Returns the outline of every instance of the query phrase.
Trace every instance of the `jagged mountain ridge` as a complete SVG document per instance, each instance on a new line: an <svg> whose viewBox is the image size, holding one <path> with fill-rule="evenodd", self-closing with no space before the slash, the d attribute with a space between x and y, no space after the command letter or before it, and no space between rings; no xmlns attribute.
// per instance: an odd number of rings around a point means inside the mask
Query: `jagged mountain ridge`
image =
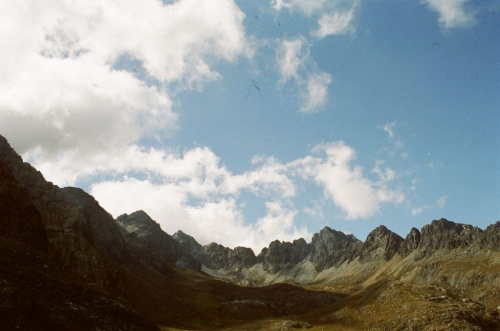
<svg viewBox="0 0 500 331"><path fill-rule="evenodd" d="M450 317L457 328L474 330L479 327L493 329L500 324L497 313L483 306L496 307L500 296L499 221L484 230L443 220L434 221L420 231L413 228L405 240L384 227L373 230L365 242L328 228L315 235L309 244L299 238L291 243L274 241L257 256L248 248L231 249L214 243L202 247L191 237L179 232L170 238L148 215L139 211L137 221L147 221L143 226L132 226L127 230L84 191L74 188L61 189L45 181L42 175L20 158L0 135L0 253L4 262L0 271L0 316L8 329L40 323L54 329L124 329L123 320L132 329L156 329L153 325L128 308L128 303L159 325L201 329L217 329L269 317L293 316L317 325L349 325L353 328L390 328L395 325L427 326L438 322L450 329ZM300 283L304 288L277 284L262 289L239 287L190 272L180 272L176 267L182 259L181 245L205 265L204 271L239 284L262 285L285 282ZM387 310L378 308L378 302L383 302L389 292L395 315L386 321L377 317ZM430 313L435 310L440 312L436 319L423 319L410 313L415 310ZM345 324L347 319L352 320L361 310L363 319L351 324ZM414 309L404 308L411 301ZM269 328L270 324L263 323L261 328ZM296 325L292 320L283 325ZM93 309L87 305L99 303ZM182 243L172 243L173 238ZM410 323L407 318L417 319Z"/></svg>
<svg viewBox="0 0 500 331"><path fill-rule="evenodd" d="M179 231L172 236L197 259L206 266L213 269L222 269L231 270L243 267L250 267L259 263L263 264L265 270L274 273L283 269L292 268L303 260L307 260L313 263L318 272L333 267L338 267L344 263L358 259L362 262L381 260L389 261L397 254L406 257L418 249L425 251L429 254L442 249L451 250L457 248L466 248L470 246L500 250L499 232L500 221L489 226L484 230L470 225L455 223L442 218L424 226L420 232L417 228L412 228L405 239L382 225L370 232L364 242L360 241L351 234L348 235L325 226L319 233L313 235L311 243L308 243L302 238L290 242L272 241L268 247L263 248L257 257L250 248L238 247L232 249L216 243L212 243L204 246L200 244L191 236Z"/></svg>

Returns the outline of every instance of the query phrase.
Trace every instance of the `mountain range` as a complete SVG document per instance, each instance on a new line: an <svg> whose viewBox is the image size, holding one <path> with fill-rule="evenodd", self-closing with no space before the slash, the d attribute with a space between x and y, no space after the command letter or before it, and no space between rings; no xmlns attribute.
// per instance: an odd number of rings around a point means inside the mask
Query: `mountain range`
<svg viewBox="0 0 500 331"><path fill-rule="evenodd" d="M339 330L500 330L500 221L483 229L442 219L433 221L419 230L413 227L404 239L382 225L373 230L364 241L328 227L313 235L309 243L303 238L288 242L274 241L256 255L249 247L228 248L216 243L201 245L191 235L179 231L169 236L144 210L122 215L115 219L90 195L77 187L60 188L45 180L42 174L21 158L0 135L0 289L0 321L4 330L116 330L207 329L284 330L296 328Z"/></svg>

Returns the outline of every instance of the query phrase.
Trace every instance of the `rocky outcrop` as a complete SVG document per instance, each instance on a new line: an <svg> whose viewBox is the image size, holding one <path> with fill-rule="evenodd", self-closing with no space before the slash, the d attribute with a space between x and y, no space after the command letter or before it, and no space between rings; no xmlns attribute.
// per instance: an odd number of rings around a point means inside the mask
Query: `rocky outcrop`
<svg viewBox="0 0 500 331"><path fill-rule="evenodd" d="M500 221L497 221L497 222L489 226L484 230L483 235L483 243L486 248L493 249L499 251L500 251Z"/></svg>
<svg viewBox="0 0 500 331"><path fill-rule="evenodd" d="M162 230L159 224L153 220L143 211L138 211L129 215L125 214L118 217L116 221L120 226L125 239L130 245L137 256L142 260L164 274L170 272L170 266L176 266L185 269L191 269L197 271L201 271L201 266L200 262L191 256L187 250L173 238Z"/></svg>
<svg viewBox="0 0 500 331"><path fill-rule="evenodd" d="M362 262L377 260L389 260L398 252L403 241L403 238L386 228L385 226L381 225L371 232L368 235L361 249L359 260Z"/></svg>
<svg viewBox="0 0 500 331"><path fill-rule="evenodd" d="M421 233L422 237L420 246L430 252L442 249L446 249L449 250L457 248L464 248L474 244L478 244L482 242L483 235L483 231L477 227L469 225L454 223L443 218L439 220L433 220L430 225L426 225L422 228Z"/></svg>
<svg viewBox="0 0 500 331"><path fill-rule="evenodd" d="M77 206L79 216L78 220L81 224L84 236L93 247L99 251L104 252L110 257L116 261L126 265L130 259L130 255L123 237L117 224L111 215L101 207L97 201L90 195L81 189L72 187L67 187L61 189L67 203Z"/></svg>
<svg viewBox="0 0 500 331"><path fill-rule="evenodd" d="M203 246L196 241L193 237L179 230L171 237L174 239L178 242L179 242L181 246L189 252L193 257L197 257L199 253L203 250Z"/></svg>
<svg viewBox="0 0 500 331"><path fill-rule="evenodd" d="M174 239L194 257L207 267L216 270L241 271L242 268L249 268L256 263L256 258L254 253L250 248L242 247L236 247L232 249L216 243L211 243L204 246L200 245L193 237L188 235L181 231L177 231L173 236Z"/></svg>
<svg viewBox="0 0 500 331"><path fill-rule="evenodd" d="M342 232L333 230L329 227L325 227L318 233L313 235L311 246L311 252L310 259L314 264L318 272L332 267L337 267L347 261L351 261L357 258L360 252L363 243L351 234L347 235Z"/></svg>
<svg viewBox="0 0 500 331"><path fill-rule="evenodd" d="M304 260L310 252L311 248L302 237L301 238L292 242L283 242L276 240L271 243L268 248L263 248L257 259L259 262L263 263L264 270L274 273L284 269L289 269L298 263Z"/></svg>
<svg viewBox="0 0 500 331"><path fill-rule="evenodd" d="M417 249L420 243L421 239L421 234L419 230L413 227L410 231L401 245L399 253L404 257L408 256L410 254Z"/></svg>
<svg viewBox="0 0 500 331"><path fill-rule="evenodd" d="M197 256L203 264L212 269L239 270L244 267L250 267L255 264L256 258L252 250L248 248L240 247L236 247L234 250L219 244L211 243L211 244L204 246L201 252Z"/></svg>

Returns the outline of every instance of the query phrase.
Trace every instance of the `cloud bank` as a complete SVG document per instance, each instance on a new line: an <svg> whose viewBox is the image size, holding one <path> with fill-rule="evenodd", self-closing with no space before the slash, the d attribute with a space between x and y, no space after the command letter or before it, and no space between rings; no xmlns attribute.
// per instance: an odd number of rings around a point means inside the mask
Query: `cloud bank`
<svg viewBox="0 0 500 331"><path fill-rule="evenodd" d="M218 73L211 68L211 64L223 61L231 62L252 52L242 24L244 15L232 0L214 0L209 3L199 0L183 0L167 5L155 0L135 1L103 1L99 2L54 0L43 4L37 1L5 2L0 3L0 20L2 24L0 39L2 44L0 88L4 91L0 96L0 131L9 137L16 149L36 165L54 162L76 163L88 157L93 164L110 153L120 154L141 138L160 139L170 136L177 128L177 114L173 111L169 88L173 83L187 89L218 78ZM133 59L144 76L139 76L137 69L120 66L120 61L125 57ZM159 82L152 87L145 78Z"/></svg>

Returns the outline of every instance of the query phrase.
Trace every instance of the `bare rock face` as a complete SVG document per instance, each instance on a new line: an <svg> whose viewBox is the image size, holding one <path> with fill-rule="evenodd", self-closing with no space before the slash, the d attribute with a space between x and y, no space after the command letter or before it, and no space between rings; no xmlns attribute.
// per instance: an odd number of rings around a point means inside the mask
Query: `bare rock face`
<svg viewBox="0 0 500 331"><path fill-rule="evenodd" d="M404 257L408 256L410 254L417 249L420 243L421 239L421 234L419 230L413 227L410 231L401 245L399 253Z"/></svg>
<svg viewBox="0 0 500 331"><path fill-rule="evenodd" d="M289 269L305 259L312 249L303 238L301 238L292 242L281 242L278 240L272 241L268 248L263 248L258 257L258 261L263 263L264 270L269 271L271 273L275 273L283 269Z"/></svg>
<svg viewBox="0 0 500 331"><path fill-rule="evenodd" d="M483 233L483 238L484 246L491 249L500 250L500 221L497 221L497 222L487 227Z"/></svg>
<svg viewBox="0 0 500 331"><path fill-rule="evenodd" d="M250 267L255 264L256 258L252 250L248 248L240 247L236 247L234 250L219 244L211 243L211 244L204 246L202 251L197 256L203 264L212 269L239 270L244 267Z"/></svg>
<svg viewBox="0 0 500 331"><path fill-rule="evenodd" d="M174 234L173 238L177 241L195 258L208 268L218 270L226 270L241 271L242 268L248 268L252 266L256 263L256 258L254 253L250 248L242 247L236 247L232 249L216 243L211 243L205 246L200 245L194 238L181 231L179 231Z"/></svg>
<svg viewBox="0 0 500 331"><path fill-rule="evenodd" d="M201 266L200 262L191 256L188 251L184 248L173 238L162 230L159 224L149 217L149 215L143 211L138 211L129 215L125 214L118 217L116 221L120 226L125 239L130 245L135 254L142 260L156 269L163 273L170 273L170 266L176 266L185 269L189 269L197 271L201 271Z"/></svg>
<svg viewBox="0 0 500 331"><path fill-rule="evenodd" d="M194 257L195 257L203 250L203 246L196 241L193 237L179 230L171 237L174 239L185 249Z"/></svg>
<svg viewBox="0 0 500 331"><path fill-rule="evenodd" d="M442 218L439 220L433 220L431 224L423 226L421 233L422 235L421 246L430 252L442 249L447 249L449 250L457 248L464 248L474 244L478 244L482 241L483 235L483 231L477 227L474 227L470 225L455 223Z"/></svg>
<svg viewBox="0 0 500 331"><path fill-rule="evenodd" d="M230 264L234 265L236 264L241 265L241 267L249 268L255 264L257 259L252 249L245 247L243 247L239 246L234 248L233 252L234 253L230 255Z"/></svg>
<svg viewBox="0 0 500 331"><path fill-rule="evenodd" d="M48 241L42 219L40 214L29 198L26 192L18 183L10 170L4 162L0 161L0 237L15 238L23 241L45 252L48 248Z"/></svg>
<svg viewBox="0 0 500 331"><path fill-rule="evenodd" d="M83 233L91 245L99 251L106 252L108 256L121 263L125 264L131 257L119 228L112 216L100 206L98 202L90 195L81 189L72 187L67 187L61 189L66 201L77 206L82 218Z"/></svg>
<svg viewBox="0 0 500 331"><path fill-rule="evenodd" d="M352 235L347 235L342 232L334 230L328 227L324 227L320 232L313 235L311 246L312 247L310 256L311 260L315 265L317 271L324 270L333 267L337 267L347 261L351 261L358 257L363 243Z"/></svg>
<svg viewBox="0 0 500 331"><path fill-rule="evenodd" d="M361 252L359 258L361 262L376 260L384 260L388 261L399 251L400 247L403 242L403 238L391 231L386 228L385 226L381 225L374 230L368 234L367 238L362 247Z"/></svg>

